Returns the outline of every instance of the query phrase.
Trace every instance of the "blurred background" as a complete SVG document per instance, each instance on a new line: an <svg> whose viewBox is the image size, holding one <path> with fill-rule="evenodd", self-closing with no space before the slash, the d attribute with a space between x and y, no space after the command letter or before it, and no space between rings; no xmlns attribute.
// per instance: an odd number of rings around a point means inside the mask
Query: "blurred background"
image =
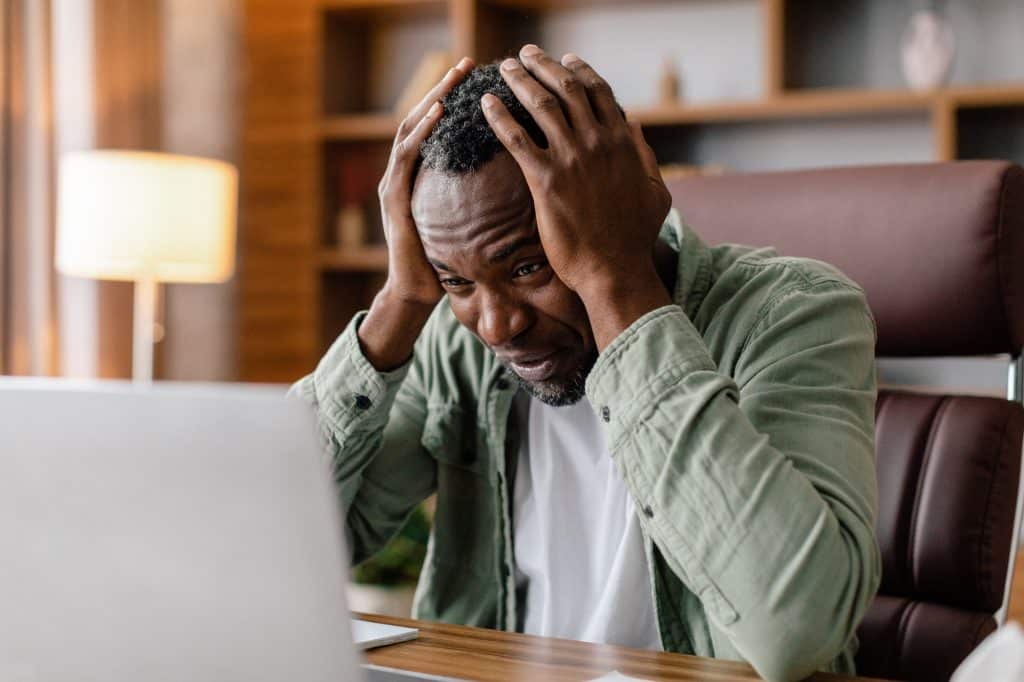
<svg viewBox="0 0 1024 682"><path fill-rule="evenodd" d="M367 306L387 271L375 192L400 115L463 54L485 61L512 54L529 41L555 54L576 51L608 79L628 113L641 122L668 175L982 158L1024 159L1024 2L1020 0L657 0L629 2L598 0L0 0L0 369L5 374L127 378L133 373L133 282L140 277L70 276L55 268L62 196L93 196L98 182L113 197L137 196L118 181L61 180L61 161L73 152L106 149L151 151L225 161L237 168L237 234L232 275L225 281L162 279L154 310L152 371L156 379L288 383L307 373L353 313ZM882 360L882 381L1005 395L1005 358L972 358L954 361ZM414 519L405 547L364 575L366 581L407 582L413 578L428 526ZM143 202L129 220L150 231L156 204ZM234 229L236 217L218 214L213 224ZM189 205L188 195L159 204Z"/></svg>

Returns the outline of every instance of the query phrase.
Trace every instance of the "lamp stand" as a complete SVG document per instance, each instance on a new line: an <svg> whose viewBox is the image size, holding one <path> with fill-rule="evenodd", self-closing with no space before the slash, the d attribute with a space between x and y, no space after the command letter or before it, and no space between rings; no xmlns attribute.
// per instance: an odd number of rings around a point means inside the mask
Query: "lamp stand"
<svg viewBox="0 0 1024 682"><path fill-rule="evenodd" d="M132 373L133 381L137 383L148 384L152 382L153 376L153 359L155 314L159 285L155 279L141 279L135 281L134 290L133 319L133 339L132 352L133 356Z"/></svg>

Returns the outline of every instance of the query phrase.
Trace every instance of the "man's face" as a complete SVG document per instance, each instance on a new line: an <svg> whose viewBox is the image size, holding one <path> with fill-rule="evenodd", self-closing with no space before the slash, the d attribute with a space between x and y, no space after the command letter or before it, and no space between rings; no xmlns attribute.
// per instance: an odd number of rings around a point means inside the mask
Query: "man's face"
<svg viewBox="0 0 1024 682"><path fill-rule="evenodd" d="M454 176L427 169L418 173L412 199L412 211L427 258L433 264L457 319L485 343L533 396L551 405L571 405L583 397L585 380L598 355L586 311L580 298L562 283L548 263L538 236L531 197L523 175L510 155L503 152L475 172Z"/></svg>

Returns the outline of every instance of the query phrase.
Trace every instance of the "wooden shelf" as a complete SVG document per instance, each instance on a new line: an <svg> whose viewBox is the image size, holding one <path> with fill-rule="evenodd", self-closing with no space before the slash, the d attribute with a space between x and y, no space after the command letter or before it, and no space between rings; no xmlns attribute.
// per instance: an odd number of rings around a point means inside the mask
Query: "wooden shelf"
<svg viewBox="0 0 1024 682"><path fill-rule="evenodd" d="M905 90L821 90L793 91L770 98L759 100L644 108L631 110L630 115L643 125L695 124L782 119L797 119L876 115L906 112L928 113L935 108L946 104L961 108L978 107L1024 106L1024 84L1007 84L1003 85L953 87L924 92Z"/></svg>
<svg viewBox="0 0 1024 682"><path fill-rule="evenodd" d="M321 271L328 272L387 272L387 251L385 246L368 246L360 249L345 251L338 249L324 249L319 255L318 261Z"/></svg>
<svg viewBox="0 0 1024 682"><path fill-rule="evenodd" d="M916 93L908 91L844 90L824 90L820 91L796 92L761 100L655 107L631 110L630 115L643 125L696 124L781 119L800 119L911 112L927 112L935 101L935 95L928 93Z"/></svg>
<svg viewBox="0 0 1024 682"><path fill-rule="evenodd" d="M396 10L405 11L418 11L422 10L444 12L447 7L447 0L319 0L319 4L322 10L361 12L392 11Z"/></svg>
<svg viewBox="0 0 1024 682"><path fill-rule="evenodd" d="M408 7L415 7L423 5L435 5L444 6L447 0L320 0L321 6L327 8L350 9L369 9L399 7L403 8Z"/></svg>
<svg viewBox="0 0 1024 682"><path fill-rule="evenodd" d="M621 0L480 0L483 4L523 10L543 11L606 6L614 5L622 6ZM672 0L648 0L648 2L662 2L666 4Z"/></svg>
<svg viewBox="0 0 1024 682"><path fill-rule="evenodd" d="M948 92L950 100L957 108L979 108L1013 106L1024 106L1024 84L1012 84L976 86L951 88Z"/></svg>
<svg viewBox="0 0 1024 682"><path fill-rule="evenodd" d="M320 136L323 141L360 141L389 140L393 138L397 130L399 122L397 118L388 113L376 113L372 114L351 114L327 117L320 122Z"/></svg>
<svg viewBox="0 0 1024 682"><path fill-rule="evenodd" d="M1024 106L1024 84L955 87L925 92L902 90L815 90L787 93L766 99L717 103L639 108L628 111L631 117L646 126L690 125L782 119L798 119L882 115L897 113L930 113L935 107L947 104L960 108L979 107ZM388 113L332 116L322 120L319 134L323 140L346 141L391 140L397 128L398 120Z"/></svg>

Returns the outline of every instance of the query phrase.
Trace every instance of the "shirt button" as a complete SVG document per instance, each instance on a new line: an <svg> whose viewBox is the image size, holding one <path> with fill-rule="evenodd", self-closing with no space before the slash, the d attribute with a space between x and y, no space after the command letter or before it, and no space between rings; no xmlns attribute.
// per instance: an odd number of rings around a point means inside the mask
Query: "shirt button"
<svg viewBox="0 0 1024 682"><path fill-rule="evenodd" d="M602 419L606 422L610 422L611 414L609 406L603 406L601 412Z"/></svg>
<svg viewBox="0 0 1024 682"><path fill-rule="evenodd" d="M654 514L653 510L649 505L645 505L647 506L644 506L642 511L647 518L653 518Z"/></svg>
<svg viewBox="0 0 1024 682"><path fill-rule="evenodd" d="M506 390L510 385L508 381L504 378L500 378L496 383L496 387L500 390Z"/></svg>
<svg viewBox="0 0 1024 682"><path fill-rule="evenodd" d="M355 407L361 410L369 409L372 405L372 401L366 396L361 394L355 396L354 403Z"/></svg>

